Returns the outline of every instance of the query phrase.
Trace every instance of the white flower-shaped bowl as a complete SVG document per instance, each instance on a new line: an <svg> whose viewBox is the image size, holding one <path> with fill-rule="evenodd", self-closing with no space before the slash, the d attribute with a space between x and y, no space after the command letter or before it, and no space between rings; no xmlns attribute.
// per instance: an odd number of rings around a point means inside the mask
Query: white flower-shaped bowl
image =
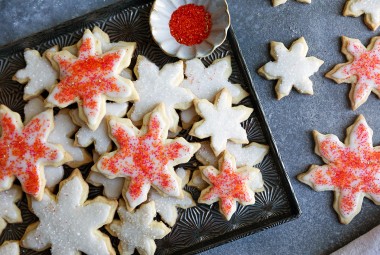
<svg viewBox="0 0 380 255"><path fill-rule="evenodd" d="M150 17L150 25L153 38L160 47L166 54L183 59L191 59L197 57L203 57L212 53L217 47L223 43L226 38L228 29L230 25L230 17L227 2L224 0L156 0L153 5ZM211 30L209 36L199 44L188 46L178 43L174 37L171 34L169 26L169 22L173 12L177 10L179 7L187 4L204 5L206 11L211 14Z"/></svg>

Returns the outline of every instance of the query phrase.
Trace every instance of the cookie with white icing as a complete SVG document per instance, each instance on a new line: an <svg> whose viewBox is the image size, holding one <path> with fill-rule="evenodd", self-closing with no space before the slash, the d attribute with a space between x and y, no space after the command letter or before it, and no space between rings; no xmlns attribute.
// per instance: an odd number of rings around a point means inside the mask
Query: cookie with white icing
<svg viewBox="0 0 380 255"><path fill-rule="evenodd" d="M211 136L211 147L217 157L222 151L226 149L227 141L230 140L236 143L247 144L248 142L246 130L242 128L240 123L248 119L254 109L241 105L236 107L232 107L232 97L227 89L224 89L216 95L214 104L210 103L209 101L204 99L198 100L199 99L194 100L195 108L197 112L203 119L200 121L195 123L189 133L191 135L203 139Z"/></svg>
<svg viewBox="0 0 380 255"><path fill-rule="evenodd" d="M26 84L23 96L24 100L29 100L29 99L39 95L44 91L50 91L57 82L58 77L58 73L52 66L49 60L47 59L46 54L58 51L58 45L49 49L41 56L37 50L26 49L24 53L24 58L26 62L26 67L23 69L17 71L13 78L15 80L22 84Z"/></svg>
<svg viewBox="0 0 380 255"><path fill-rule="evenodd" d="M16 204L22 197L22 191L20 187L15 185L10 188L10 189L3 191L0 192L0 209L1 207L0 214L0 235L7 225L7 223L20 223L22 222L22 218L20 209L18 208Z"/></svg>
<svg viewBox="0 0 380 255"><path fill-rule="evenodd" d="M243 205L251 205L255 203L255 192L260 192L264 190L264 184L260 170L249 166L245 166L237 169L234 157L227 151L225 151L219 161L219 169L217 169L212 166L200 167L202 177L210 186L202 191L198 200L199 203L212 204L219 201L219 210L224 215L227 220L230 220L237 208L236 203L238 202Z"/></svg>
<svg viewBox="0 0 380 255"><path fill-rule="evenodd" d="M110 135L113 140L117 145L118 149L102 156L92 169L101 173L110 178L120 177L127 178L123 191L123 196L127 202L130 210L147 200L147 195L152 185L158 191L169 196L178 197L183 197L181 181L174 171L173 167L182 163L188 162L193 155L201 146L197 143L189 143L184 138L167 139L169 124L164 104L160 104L150 113L145 116L141 130L137 129L129 119L110 116L108 123Z"/></svg>
<svg viewBox="0 0 380 255"><path fill-rule="evenodd" d="M281 5L287 2L287 0L272 0L272 3L274 7ZM298 2L305 3L311 3L311 0L297 0Z"/></svg>
<svg viewBox="0 0 380 255"><path fill-rule="evenodd" d="M318 58L312 57L306 57L308 50L308 46L304 38L303 37L293 42L289 50L285 47L283 43L271 41L271 55L275 61L269 62L259 69L258 73L269 80L278 80L275 89L279 100L287 95L288 96L293 86L298 92L313 95L313 83L309 77L316 73L324 62Z"/></svg>
<svg viewBox="0 0 380 255"><path fill-rule="evenodd" d="M5 241L0 247L0 255L19 255L20 253L19 242L17 241Z"/></svg>
<svg viewBox="0 0 380 255"><path fill-rule="evenodd" d="M266 145L264 145L253 142L244 147L240 144L237 144L229 141L227 143L226 150L230 153L235 157L237 167L241 167L246 165L249 166L253 166L261 162L268 152L270 148ZM205 141L201 143L201 148L197 151L195 155L197 160L201 162L205 167L210 165L216 167L218 166L218 159L213 152L209 142Z"/></svg>
<svg viewBox="0 0 380 255"><path fill-rule="evenodd" d="M231 56L227 56L223 58L214 60L212 64L207 67L205 67L201 60L196 58L185 62L185 73L186 79L182 82L180 86L188 89L199 99L205 99L209 101L214 101L216 94L224 88L227 88L231 94L233 104L236 104L249 95L241 86L240 84L233 84L228 80L232 73L231 60ZM182 112L181 113L181 119L185 128L194 123L197 115L194 109L191 108Z"/></svg>
<svg viewBox="0 0 380 255"><path fill-rule="evenodd" d="M168 116L169 126L169 130L173 132L177 132L179 127L178 128L179 117L175 109L183 110L188 109L192 104L194 96L189 90L179 86L184 79L183 66L183 62L179 61L175 63L167 64L161 69L153 63L143 56L139 55L134 70L137 79L134 83L136 89L140 97L140 99L134 103L132 107L128 113L128 117L137 125L141 124L144 116L155 108L159 103L164 103L166 107L166 115Z"/></svg>
<svg viewBox="0 0 380 255"><path fill-rule="evenodd" d="M130 255L134 254L135 248L140 254L149 255L154 255L156 248L155 239L162 239L171 231L164 223L153 220L156 215L155 205L153 201L146 204L141 205L141 207L133 212L129 212L126 208L124 202L120 200L117 212L121 220L115 220L110 224L105 227L111 234L119 239L120 243L118 247L120 254L125 255Z"/></svg>
<svg viewBox="0 0 380 255"><path fill-rule="evenodd" d="M75 109L70 111L70 115L72 119L75 124L81 127L75 135L75 145L83 147L87 147L94 143L94 148L99 154L103 154L111 150L112 146L112 141L108 134L107 120L104 117L96 130L92 130L79 118L79 109ZM125 117L128 107L127 103L116 104L118 103L106 103L106 112L105 116L110 116Z"/></svg>
<svg viewBox="0 0 380 255"><path fill-rule="evenodd" d="M186 191L183 191L184 197L182 198L178 198L163 196L155 190L151 190L149 193L148 198L149 201L154 201L155 203L157 213L160 215L162 220L170 226L174 226L177 220L178 216L177 208L187 209L196 205L190 193ZM181 178L182 182L182 189L189 182L190 172L189 170L185 170L182 168L178 168L176 171L177 175Z"/></svg>
<svg viewBox="0 0 380 255"><path fill-rule="evenodd" d="M364 21L365 23L370 29L375 30L380 26L380 2L376 0L347 0L343 11L343 15L346 16L358 17L364 14Z"/></svg>
<svg viewBox="0 0 380 255"><path fill-rule="evenodd" d="M117 48L102 54L100 43L89 30L85 30L79 50L78 57L64 50L54 54L53 59L58 64L60 72L60 81L52 90L46 100L49 107L56 106L63 108L74 103L78 104L80 118L88 125L91 130L96 130L105 115L105 108L106 100L110 100L118 103L122 103L131 100L138 100L138 95L133 84L130 80L124 78L119 75L125 65L126 60L129 56L124 48Z"/></svg>
<svg viewBox="0 0 380 255"><path fill-rule="evenodd" d="M343 144L337 136L330 134L324 135L316 131L313 132L315 143L315 153L322 158L326 164L321 166L317 165L312 165L309 170L305 173L298 175L298 180L310 186L316 191L334 191L334 202L333 206L339 217L341 223L348 224L360 212L364 196L370 199L376 204L380 206L380 188L379 179L380 159L380 146L374 147L372 142L373 132L366 122L364 116L360 115L352 125L347 130L346 138Z"/></svg>
<svg viewBox="0 0 380 255"><path fill-rule="evenodd" d="M61 145L52 143L48 141L48 137L54 128L53 111L49 110L43 112L34 117L24 126L22 122L19 114L12 111L4 105L0 105L0 124L1 128L0 149L2 152L2 156L0 159L0 165L4 166L0 172L0 191L10 189L16 177L20 182L24 192L33 196L38 200L42 199L46 182L44 175L44 166L49 165L57 167L72 159L65 151Z"/></svg>
<svg viewBox="0 0 380 255"><path fill-rule="evenodd" d="M112 222L117 206L117 201L107 199L103 197L99 196L92 200L87 200L89 189L88 185L83 179L80 172L77 168L68 178L60 183L60 187L57 196L46 190L41 202L33 199L29 199L30 210L39 218L38 222L34 223L28 227L21 241L21 246L25 248L41 251L51 248L52 255L60 254L78 254L81 252L88 254L115 254L108 236L102 233L99 228L106 224Z"/></svg>
<svg viewBox="0 0 380 255"><path fill-rule="evenodd" d="M190 180L187 185L193 187L198 188L196 189L202 190L206 188L207 188L208 184L207 182L203 180L202 175L200 170L195 170L194 172L193 170L192 176Z"/></svg>
<svg viewBox="0 0 380 255"><path fill-rule="evenodd" d="M346 37L342 37L342 52L346 57L348 61L337 65L329 72L325 76L340 84L341 83L351 83L351 89L349 94L349 98L351 102L352 109L355 110L364 103L365 103L371 93L372 92L380 98L380 81L379 79L380 71L377 66L380 60L380 37L373 37L370 42L367 48L358 40Z"/></svg>

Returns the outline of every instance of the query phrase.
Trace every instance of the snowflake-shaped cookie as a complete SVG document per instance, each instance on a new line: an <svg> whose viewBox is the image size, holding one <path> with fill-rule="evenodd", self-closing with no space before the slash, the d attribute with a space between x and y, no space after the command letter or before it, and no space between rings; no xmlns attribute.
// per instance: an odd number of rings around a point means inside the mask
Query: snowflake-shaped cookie
<svg viewBox="0 0 380 255"><path fill-rule="evenodd" d="M241 144L237 144L232 142L227 142L226 149L230 153L235 157L237 167L241 167L246 165L249 166L253 166L261 162L268 152L270 148L266 145L264 145L253 142L248 145L243 147ZM205 141L201 143L201 148L197 151L195 155L198 161L200 161L205 167L210 165L216 167L218 166L218 159L213 152L209 142Z"/></svg>
<svg viewBox="0 0 380 255"><path fill-rule="evenodd" d="M16 206L16 202L17 202L21 199L22 195L22 191L20 187L18 186L14 186L8 190L2 191L0 193L0 235L7 225L7 223L18 223L22 222L21 212L19 208Z"/></svg>
<svg viewBox="0 0 380 255"><path fill-rule="evenodd" d="M81 119L82 118L92 130L96 130L105 114L105 104L107 99L119 103L138 99L138 96L131 81L120 76L119 74L124 66L124 62L127 56L125 49L120 48L101 54L100 43L89 30L85 30L79 50L78 57L74 56L66 50L54 54L53 59L59 65L60 73L60 81L52 90L47 99L48 105L63 108L77 101Z"/></svg>
<svg viewBox="0 0 380 255"><path fill-rule="evenodd" d="M99 196L92 200L87 200L89 189L87 184L83 179L80 171L76 168L69 178L61 182L59 191L57 197L48 191L46 191L41 201L30 200L30 210L39 218L39 222L33 224L28 227L21 241L21 246L30 249L41 251L51 247L51 254L56 255L79 254L80 251L89 254L114 254L114 252L109 237L98 230L102 226L111 222L117 207L117 202Z"/></svg>
<svg viewBox="0 0 380 255"><path fill-rule="evenodd" d="M24 52L24 56L26 63L26 67L18 71L13 78L15 80L23 84L28 83L25 87L23 96L24 100L28 100L33 97L40 95L44 90L50 91L57 81L58 77L58 73L52 66L50 62L46 57L46 53L47 54L58 51L58 46L55 46L44 53L42 57L37 50L32 50L28 49Z"/></svg>
<svg viewBox="0 0 380 255"><path fill-rule="evenodd" d="M136 65L134 69L137 79L134 83L137 91L141 99L134 103L132 107L128 113L128 117L135 123L140 124L145 114L149 113L151 111L160 103L164 103L166 107L166 113L169 119L169 130L173 132L178 132L178 125L179 117L175 109L184 110L190 107L195 96L187 89L180 87L179 86L184 77L183 70L183 62L179 61L175 63L165 65L161 70L153 63L146 58L140 55L138 56Z"/></svg>
<svg viewBox="0 0 380 255"><path fill-rule="evenodd" d="M353 39L346 37L342 37L342 52L347 58L348 62L336 65L326 76L338 83L350 83L352 84L349 96L353 110L355 110L365 102L372 91L380 98L380 70L378 67L380 64L380 37L373 37L367 48L357 39Z"/></svg>
<svg viewBox="0 0 380 255"><path fill-rule="evenodd" d="M198 188L196 189L202 190L206 188L207 188L208 184L207 182L203 180L202 175L200 170L197 170L193 171L191 179L188 183L187 185L193 187Z"/></svg>
<svg viewBox="0 0 380 255"><path fill-rule="evenodd" d="M274 7L278 6L287 2L287 0L272 0L272 3ZM305 3L311 3L311 0L297 0L298 2Z"/></svg>
<svg viewBox="0 0 380 255"><path fill-rule="evenodd" d="M93 170L100 172L109 178L122 177L130 179L124 187L125 191L123 195L131 210L146 200L151 186L163 193L170 196L178 197L182 197L181 181L174 171L173 166L182 163L188 162L195 152L199 149L200 145L196 143L188 143L184 138L167 139L168 129L169 127L164 104L160 104L150 113L145 116L141 130L137 129L130 120L111 116L108 123L111 137L118 147L118 150L104 154L94 166Z"/></svg>
<svg viewBox="0 0 380 255"><path fill-rule="evenodd" d="M373 132L362 115L360 115L352 126L347 129L346 139L344 144L334 135L324 135L314 131L313 135L316 143L315 149L315 153L320 156L326 164L321 166L316 165L312 165L307 173L299 174L298 179L302 182L307 184L317 191L325 191L330 190L335 192L334 208L339 216L341 223L347 224L360 212L362 204L363 196L369 198L376 204L380 204L380 185L379 181L380 171L380 147L373 147L372 140Z"/></svg>
<svg viewBox="0 0 380 255"><path fill-rule="evenodd" d="M96 151L100 154L103 154L111 150L112 146L112 141L108 134L107 118L103 118L103 119L96 130L92 130L80 119L79 114L79 109L74 110L70 111L70 115L74 123L82 127L78 131L75 136L75 145L78 145L82 147L87 147L93 143ZM105 116L113 116L122 117L126 115L128 104L126 103L116 104L118 103L106 103L106 112Z"/></svg>
<svg viewBox="0 0 380 255"><path fill-rule="evenodd" d="M39 114L32 119L24 126L18 113L13 112L5 106L1 104L0 109L0 124L1 128L0 149L1 158L0 159L0 191L9 189L16 177L20 182L24 192L33 196L39 201L42 197L45 186L45 180L43 174L45 165L60 166L71 158L66 154L61 145L52 144L47 141L48 137L54 126L52 110L48 110Z"/></svg>
<svg viewBox="0 0 380 255"><path fill-rule="evenodd" d="M202 178L211 185L202 191L198 200L199 203L211 204L219 201L219 210L225 217L229 221L236 210L236 201L243 205L250 205L255 203L254 193L257 192L263 191L263 181L261 173L259 169L248 166L246 166L237 169L234 157L229 153L226 150L219 161L219 170L218 170L212 166L200 167Z"/></svg>
<svg viewBox="0 0 380 255"><path fill-rule="evenodd" d="M161 216L162 221L166 222L169 226L173 226L176 222L178 216L177 207L179 208L186 209L192 207L196 205L190 193L186 191L183 191L184 197L182 198L178 198L163 196L155 190L151 190L149 194L148 199L155 202L156 209L157 213ZM181 178L182 182L182 189L188 183L190 175L190 171L188 169L187 171L182 168L176 170L177 175Z"/></svg>
<svg viewBox="0 0 380 255"><path fill-rule="evenodd" d="M313 95L313 84L309 77L319 70L320 66L325 62L317 58L313 57L306 57L308 50L308 46L304 38L302 36L301 38L293 42L289 50L285 47L283 43L277 42L271 42L271 56L276 60L273 62L269 62L259 69L258 73L269 80L278 80L275 89L277 94L277 98L280 99L288 95L293 87L294 87L301 93Z"/></svg>
<svg viewBox="0 0 380 255"><path fill-rule="evenodd" d="M163 224L165 223L155 221L153 220L156 215L155 205L153 201L146 204L141 205L141 207L133 212L128 212L123 202L119 202L118 213L120 220L114 220L110 225L106 226L107 229L112 235L117 237L120 241L118 248L121 255L130 255L134 254L135 248L140 254L153 255L156 249L155 239L161 239L167 235L171 230Z"/></svg>
<svg viewBox="0 0 380 255"><path fill-rule="evenodd" d="M240 84L233 84L227 80L232 73L231 60L230 55L223 58L215 60L210 66L206 68L200 59L196 58L185 62L185 71L186 79L182 82L180 86L188 89L199 99L205 99L209 101L214 101L216 94L225 87L230 91L232 98L232 103L236 104L249 95L241 86ZM196 112L192 109L186 110L181 113L181 119L186 123L191 123L191 121L196 116Z"/></svg>
<svg viewBox="0 0 380 255"><path fill-rule="evenodd" d="M118 178L110 179L106 177L102 174L97 172L91 171L90 172L86 180L89 183L97 187L102 186L104 187L103 191L103 195L108 198L113 199L119 199L120 195L122 194L122 190L124 185L124 178Z"/></svg>
<svg viewBox="0 0 380 255"><path fill-rule="evenodd" d="M0 247L0 255L19 255L20 253L19 242L17 241L5 241Z"/></svg>
<svg viewBox="0 0 380 255"><path fill-rule="evenodd" d="M248 119L253 111L253 109L241 105L236 107L232 107L232 99L230 94L227 89L224 89L216 95L214 105L208 101L203 99L194 101L195 106L197 113L204 119L195 123L190 131L190 135L195 136L201 139L211 137L211 146L216 156L218 156L226 147L228 139L236 143L241 143L245 144L249 142L247 138L246 130L241 127L240 123Z"/></svg>
<svg viewBox="0 0 380 255"><path fill-rule="evenodd" d="M380 26L380 2L377 0L347 0L346 4L343 11L343 15L345 16L349 16L358 17L364 14L365 14L364 22L370 29L375 30Z"/></svg>

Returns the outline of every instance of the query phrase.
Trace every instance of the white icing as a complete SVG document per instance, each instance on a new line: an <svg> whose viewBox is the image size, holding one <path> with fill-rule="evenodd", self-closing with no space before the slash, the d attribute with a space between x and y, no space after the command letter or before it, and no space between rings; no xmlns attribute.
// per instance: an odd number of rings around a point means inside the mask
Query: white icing
<svg viewBox="0 0 380 255"><path fill-rule="evenodd" d="M192 177L189 183L188 182L188 186L191 186L196 188L200 190L201 190L205 189L208 185L207 182L202 179L202 176L200 170L195 170L192 175Z"/></svg>
<svg viewBox="0 0 380 255"><path fill-rule="evenodd" d="M272 43L272 47L271 51L275 53L274 59L277 61L269 62L263 67L266 74L270 76L270 79L278 79L281 81L276 86L277 95L279 99L289 94L293 86L301 93L313 94L312 81L308 78L320 69L319 68L324 62L314 57L306 57L308 47L304 39L301 38L294 42L289 50L281 43Z"/></svg>
<svg viewBox="0 0 380 255"><path fill-rule="evenodd" d="M108 198L113 199L118 199L121 195L124 183L124 178L118 178L110 179L106 177L102 174L97 172L91 171L90 171L89 175L86 180L87 182L92 184L95 186L100 186L100 185L104 186L103 194Z"/></svg>
<svg viewBox="0 0 380 255"><path fill-rule="evenodd" d="M75 136L75 143L82 147L87 147L94 142L95 146L95 150L100 154L104 154L110 150L112 146L112 141L109 136L108 133L107 119L103 117L103 119L96 130L92 130L86 126L82 120L81 123L75 123L82 126L78 131ZM127 113L128 104L126 103L116 104L118 103L106 103L106 116L113 116L122 117ZM76 109L72 111L71 110L70 114L74 121L75 122L80 120L79 115L78 109Z"/></svg>
<svg viewBox="0 0 380 255"><path fill-rule="evenodd" d="M230 82L228 80L232 72L231 63L231 58L232 57L228 56L221 59L217 59L207 68L203 65L202 61L196 58L185 62L185 74L187 78L182 82L180 86L189 89L197 98L202 99L206 99L209 101L213 101L217 93L224 88L227 88L230 92L232 97L232 101L235 105L242 99L248 95L248 93L242 89L242 87L238 84L233 84Z"/></svg>
<svg viewBox="0 0 380 255"><path fill-rule="evenodd" d="M63 179L64 175L64 170L63 166L55 167L47 167L47 166L44 168L44 172L46 181L46 187L51 190L55 190L54 189L58 183L59 184L62 179Z"/></svg>
<svg viewBox="0 0 380 255"><path fill-rule="evenodd" d="M34 50L27 50L24 52L24 56L26 63L26 67L18 71L15 75L16 79L22 82L26 80L28 82L24 89L24 98L27 98L41 94L45 90L50 91L53 85L55 85L58 78L58 73L54 70L49 61L45 57L41 57L38 51ZM52 48L46 51L49 52L54 52L56 48Z"/></svg>
<svg viewBox="0 0 380 255"><path fill-rule="evenodd" d="M248 119L253 110L254 109L243 106L232 107L231 97L227 89L223 89L221 93L216 97L214 105L206 100L200 100L195 102L195 106L198 113L202 116L203 120L194 124L190 134L202 139L204 138L211 137L211 145L215 154L218 155L226 148L227 140L231 139L233 141L237 143L248 143L246 130L241 127L240 123Z"/></svg>
<svg viewBox="0 0 380 255"><path fill-rule="evenodd" d="M249 166L253 166L261 162L269 150L269 146L263 145L253 142L248 145L243 147L241 144L238 144L228 141L226 146L226 150L235 157L237 167L245 166L245 165ZM217 168L218 164L218 159L213 152L210 146L210 142L201 142L201 149L196 152L196 157L202 164L206 166L211 165Z"/></svg>
<svg viewBox="0 0 380 255"><path fill-rule="evenodd" d="M364 13L370 16L371 21L375 24L376 27L380 25L380 2L377 0L349 0L352 4L350 5L350 9L353 13L354 15L358 15L358 16Z"/></svg>
<svg viewBox="0 0 380 255"><path fill-rule="evenodd" d="M74 140L70 138L78 129L78 128L72 121L69 114L69 110L66 109L62 110L54 117L55 127L49 136L48 140L49 142L62 145L66 152L72 156L72 161L65 163L74 168L90 162L91 158L87 151L85 149L75 146L74 145Z"/></svg>
<svg viewBox="0 0 380 255"><path fill-rule="evenodd" d="M21 199L22 195L22 191L20 187L18 186L13 186L13 187L8 190L7 190L0 192L0 235L8 223L18 223L22 222L21 213L20 209L17 207L15 203Z"/></svg>
<svg viewBox="0 0 380 255"><path fill-rule="evenodd" d="M273 6L277 6L283 4L287 2L287 0L272 0ZM311 3L311 0L297 0L298 2L305 3Z"/></svg>
<svg viewBox="0 0 380 255"><path fill-rule="evenodd" d="M30 123L29 122L33 117L47 109L44 105L44 101L42 97L36 97L34 98L33 98L27 102L24 108L24 117L25 115L24 124Z"/></svg>
<svg viewBox="0 0 380 255"><path fill-rule="evenodd" d="M120 239L119 252L124 255L134 254L135 248L140 254L153 255L156 249L155 239L161 239L167 235L171 230L162 223L153 220L156 214L155 206L154 202L150 202L143 205L134 212L128 212L124 205L120 205L118 209L118 214L121 220L115 220L107 227L114 236Z"/></svg>
<svg viewBox="0 0 380 255"><path fill-rule="evenodd" d="M166 109L166 113L169 119L170 131L175 132L177 131L179 117L175 110L176 109L184 110L191 106L194 96L190 91L179 86L183 79L183 62L179 61L175 63L165 65L161 70L153 63L143 56L138 56L137 65L135 68L135 72L137 79L134 83L136 89L140 97L140 100L136 102L128 113L130 119L135 122L141 122L143 116L153 110L159 103L165 103Z"/></svg>
<svg viewBox="0 0 380 255"><path fill-rule="evenodd" d="M162 217L160 218L170 226L174 226L176 222L178 216L177 207L185 209L192 207L196 205L190 193L183 190L184 196L183 198L178 198L163 196L155 190L151 190L149 194L149 200L155 202L156 209L157 213ZM190 171L186 171L182 168L178 168L176 172L179 177L181 178L182 182L182 188L187 184L189 179Z"/></svg>
<svg viewBox="0 0 380 255"><path fill-rule="evenodd" d="M20 250L19 245L17 241L8 241L1 245L0 248L0 255L18 255L20 254Z"/></svg>
<svg viewBox="0 0 380 255"><path fill-rule="evenodd" d="M31 208L39 219L39 223L35 227L25 234L22 240L22 246L34 250L40 251L50 247L52 255L74 255L81 251L87 254L111 254L109 239L104 237L98 229L109 222L110 217L114 212L111 203L103 200L95 200L84 203L88 195L88 186L78 173L78 176L70 177L60 188L57 198L46 191L41 201L31 200Z"/></svg>

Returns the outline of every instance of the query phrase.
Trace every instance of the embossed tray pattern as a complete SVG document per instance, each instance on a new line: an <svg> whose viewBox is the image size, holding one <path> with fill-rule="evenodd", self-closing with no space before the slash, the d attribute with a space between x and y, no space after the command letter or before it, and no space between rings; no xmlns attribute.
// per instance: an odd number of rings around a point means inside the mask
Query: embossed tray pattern
<svg viewBox="0 0 380 255"><path fill-rule="evenodd" d="M179 218L171 233L161 240L157 240L157 254L184 254L198 252L286 222L298 217L301 212L279 155L256 94L233 32L231 27L227 39L212 55L201 59L207 66L215 59L231 54L233 71L230 80L235 83L240 83L251 95L240 103L254 108L254 115L242 124L247 131L249 140L270 145L270 152L257 167L262 171L265 184L265 191L256 194L256 204L251 206L239 206L236 212L230 221L226 221L218 211L218 204L208 205L199 204L195 207L185 210L179 209ZM111 41L134 41L138 44L131 66L134 66L136 58L138 54L144 55L160 66L177 60L164 54L152 39L149 30L149 17L152 1L133 0L121 2L99 10L6 46L0 48L0 103L4 104L23 115L23 108L25 104L22 98L24 86L10 80L17 70L24 68L23 52L25 48L32 48L42 52L55 45L62 47L74 44L80 39L85 28L92 28L97 25L110 36ZM28 209L25 195L18 205L22 211L23 224L9 224L0 237L0 244L7 240L19 240L29 224L38 220ZM89 199L102 194L102 189L90 185L90 192ZM181 165L187 169L195 170L200 163L193 159L188 163ZM22 254L50 254L49 250L38 252L22 249ZM196 200L200 193L196 188L186 187ZM183 131L179 134L190 141L198 140L188 135L187 131ZM91 164L81 167L82 175L87 176ZM116 252L118 241L115 237L111 237ZM65 166L65 173L67 177L72 169Z"/></svg>

